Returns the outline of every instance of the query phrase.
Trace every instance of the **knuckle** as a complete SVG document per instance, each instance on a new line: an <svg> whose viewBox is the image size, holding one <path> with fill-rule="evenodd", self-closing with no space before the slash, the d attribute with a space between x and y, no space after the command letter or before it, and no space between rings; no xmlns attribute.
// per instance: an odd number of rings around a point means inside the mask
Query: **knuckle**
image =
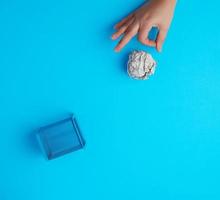
<svg viewBox="0 0 220 200"><path fill-rule="evenodd" d="M122 44L126 44L130 39L129 35L128 37L127 35L124 39Z"/></svg>
<svg viewBox="0 0 220 200"><path fill-rule="evenodd" d="M129 26L126 31L127 35L128 34L132 33L133 29L133 26Z"/></svg>
<svg viewBox="0 0 220 200"><path fill-rule="evenodd" d="M151 26L151 23L149 21L145 21L141 23L141 27L144 29L146 29Z"/></svg>
<svg viewBox="0 0 220 200"><path fill-rule="evenodd" d="M126 32L126 37L125 38L127 39L133 37L134 33L133 29L132 31L131 29L130 31Z"/></svg>
<svg viewBox="0 0 220 200"><path fill-rule="evenodd" d="M137 34L136 33L135 29L131 29L133 30L130 30L129 35L133 36L133 35Z"/></svg>
<svg viewBox="0 0 220 200"><path fill-rule="evenodd" d="M159 40L160 43L163 43L165 41L165 37L160 37Z"/></svg>
<svg viewBox="0 0 220 200"><path fill-rule="evenodd" d="M169 26L167 24L166 26L163 26L161 27L161 31L166 32L169 30Z"/></svg>
<svg viewBox="0 0 220 200"><path fill-rule="evenodd" d="M126 30L126 26L124 24L119 30L120 33L125 31Z"/></svg>

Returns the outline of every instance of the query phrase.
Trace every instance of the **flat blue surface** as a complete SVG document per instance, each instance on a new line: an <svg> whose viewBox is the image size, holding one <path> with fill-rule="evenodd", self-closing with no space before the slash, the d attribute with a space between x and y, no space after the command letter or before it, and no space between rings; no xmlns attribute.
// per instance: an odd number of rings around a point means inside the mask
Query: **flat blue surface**
<svg viewBox="0 0 220 200"><path fill-rule="evenodd" d="M50 200L70 199L79 200L132 200L136 199L165 200L220 200L220 58L219 1L215 0L206 4L198 0L178 2L176 14L162 53L158 55L155 50L144 47L134 40L119 55L113 52L114 43L110 39L114 24L142 2L130 0L119 1L115 0L106 2L99 0L74 1L42 0L35 1L21 0L1 0L0 5L0 139L0 200ZM74 112L87 143L85 150L75 152L52 161L45 160L31 132L32 130L62 117L70 112ZM158 62L158 67L154 76L146 81L131 80L126 74L125 65L128 53L134 49L141 49L150 51Z"/></svg>

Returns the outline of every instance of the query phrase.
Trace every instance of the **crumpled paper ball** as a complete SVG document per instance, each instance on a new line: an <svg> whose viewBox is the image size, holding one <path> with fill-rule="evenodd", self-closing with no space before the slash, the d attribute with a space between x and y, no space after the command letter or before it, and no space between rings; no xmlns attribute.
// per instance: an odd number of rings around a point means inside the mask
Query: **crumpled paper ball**
<svg viewBox="0 0 220 200"><path fill-rule="evenodd" d="M149 54L143 51L133 51L129 56L129 60L127 66L127 70L130 77L141 80L147 79L154 73L156 65L156 63L152 56Z"/></svg>

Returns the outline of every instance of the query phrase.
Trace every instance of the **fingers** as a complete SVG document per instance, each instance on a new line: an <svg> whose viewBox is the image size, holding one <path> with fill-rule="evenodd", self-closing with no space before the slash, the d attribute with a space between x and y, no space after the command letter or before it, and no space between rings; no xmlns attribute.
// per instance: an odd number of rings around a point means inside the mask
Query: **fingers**
<svg viewBox="0 0 220 200"><path fill-rule="evenodd" d="M129 26L130 25L133 23L133 19L132 19L128 21L117 30L117 32L116 32L112 35L112 39L115 40L119 38L124 32L125 34L125 32Z"/></svg>
<svg viewBox="0 0 220 200"><path fill-rule="evenodd" d="M159 32L156 41L152 40L149 39L148 36L151 29L155 23L156 22L152 23L152 20L146 20L148 21L143 24L139 21L139 22L134 18L134 14L131 14L125 18L117 24L115 26L116 32L112 35L112 39L115 40L119 38L120 36L124 34L123 38L120 41L115 48L116 52L120 51L131 39L138 33L138 38L141 43L148 46L155 47L160 52L161 52L163 44L167 34L168 29L164 28L165 27L161 28L159 25L158 27L160 31Z"/></svg>
<svg viewBox="0 0 220 200"><path fill-rule="evenodd" d="M138 36L139 41L143 44L149 46L154 47L156 46L156 42L152 40L150 40L148 39L148 35L152 27L153 26L149 24L145 24L147 25L144 25L140 28Z"/></svg>
<svg viewBox="0 0 220 200"><path fill-rule="evenodd" d="M131 19L133 16L133 14L131 14L129 15L122 20L113 27L117 30L120 28L122 28L120 27L127 23L127 21Z"/></svg>
<svg viewBox="0 0 220 200"><path fill-rule="evenodd" d="M127 30L124 36L120 41L115 48L115 51L118 52L137 34L138 30L138 25L131 25Z"/></svg>
<svg viewBox="0 0 220 200"><path fill-rule="evenodd" d="M158 36L157 35L156 46L157 49L160 53L162 50L162 46L165 40L167 34L167 30L165 29L160 29Z"/></svg>

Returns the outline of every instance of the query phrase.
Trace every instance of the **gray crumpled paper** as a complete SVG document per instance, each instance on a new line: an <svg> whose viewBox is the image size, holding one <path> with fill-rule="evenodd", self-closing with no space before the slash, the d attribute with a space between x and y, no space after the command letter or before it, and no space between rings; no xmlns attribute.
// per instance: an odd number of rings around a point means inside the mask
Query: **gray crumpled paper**
<svg viewBox="0 0 220 200"><path fill-rule="evenodd" d="M133 51L129 56L129 60L127 64L127 70L130 77L141 80L148 79L154 72L156 67L156 63L154 59L153 59L151 55L143 51Z"/></svg>

